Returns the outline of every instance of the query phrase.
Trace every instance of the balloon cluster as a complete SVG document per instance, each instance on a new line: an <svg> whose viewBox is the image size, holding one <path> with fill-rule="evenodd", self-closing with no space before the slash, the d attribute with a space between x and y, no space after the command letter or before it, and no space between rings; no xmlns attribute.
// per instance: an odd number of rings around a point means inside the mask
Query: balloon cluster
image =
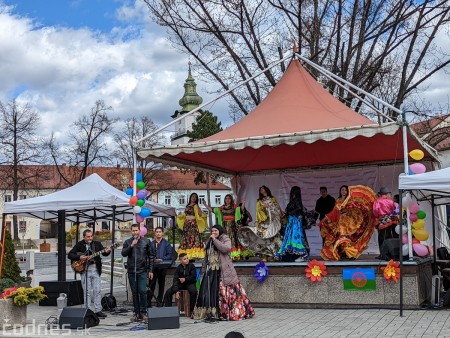
<svg viewBox="0 0 450 338"><path fill-rule="evenodd" d="M126 189L126 194L130 196L129 204L133 207L133 211L135 215L137 223L143 222L145 218L151 216L151 211L148 207L144 207L145 203L145 199L149 193L145 188L145 184L142 179L143 178L141 173L137 173L136 178L136 194L134 197L133 194L134 180L130 180L129 185L131 186ZM142 228L141 230L141 236L144 236L145 234L142 234ZM146 227L144 232L146 233Z"/></svg>
<svg viewBox="0 0 450 338"><path fill-rule="evenodd" d="M417 162L410 165L409 166L409 175L420 174L425 173L426 171L426 166L421 163ZM419 161L423 159L424 155L423 151L419 149L415 149L409 152L409 156L413 159L417 161Z"/></svg>
<svg viewBox="0 0 450 338"><path fill-rule="evenodd" d="M411 231L414 238L412 240L412 246L415 253L419 256L424 256L428 255L429 251L427 246L421 243L421 241L426 241L429 237L429 233L424 229L425 223L426 213L422 210L420 210L420 206L414 198L412 198L410 193L406 193L402 200L402 204L404 208L408 208L410 212L408 225L402 225L402 242L403 244L402 249L403 255L408 255L409 249L409 242L407 232L409 228L409 224L411 227ZM398 234L400 231L400 225L397 225L395 230Z"/></svg>

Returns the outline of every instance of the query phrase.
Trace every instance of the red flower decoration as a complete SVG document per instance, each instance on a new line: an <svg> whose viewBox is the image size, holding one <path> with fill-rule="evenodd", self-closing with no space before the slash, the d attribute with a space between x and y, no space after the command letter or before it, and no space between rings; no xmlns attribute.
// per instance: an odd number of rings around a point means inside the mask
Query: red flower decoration
<svg viewBox="0 0 450 338"><path fill-rule="evenodd" d="M315 259L314 259L306 264L309 266L305 269L306 275L306 277L311 279L312 282L321 281L323 280L323 276L327 275L326 267L324 262L320 260L320 262Z"/></svg>
<svg viewBox="0 0 450 338"><path fill-rule="evenodd" d="M400 276L400 267L399 269L400 262L395 262L391 259L386 266L381 268L384 272L384 276L385 278L388 282L395 281L395 283L398 283L398 279Z"/></svg>
<svg viewBox="0 0 450 338"><path fill-rule="evenodd" d="M3 293L0 295L0 299L5 299L13 292L17 290L17 288L15 287L10 287L12 288L5 289Z"/></svg>

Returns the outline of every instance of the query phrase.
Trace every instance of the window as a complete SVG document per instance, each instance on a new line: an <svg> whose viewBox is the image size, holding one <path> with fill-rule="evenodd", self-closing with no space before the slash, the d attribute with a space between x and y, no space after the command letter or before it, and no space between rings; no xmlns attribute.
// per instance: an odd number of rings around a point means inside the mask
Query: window
<svg viewBox="0 0 450 338"><path fill-rule="evenodd" d="M23 200L26 199L27 196L25 195L19 195L19 200Z"/></svg>
<svg viewBox="0 0 450 338"><path fill-rule="evenodd" d="M166 195L165 198L165 205L171 205L171 197L170 195Z"/></svg>
<svg viewBox="0 0 450 338"><path fill-rule="evenodd" d="M219 195L215 195L215 203L216 205L220 205L221 203L221 196Z"/></svg>
<svg viewBox="0 0 450 338"><path fill-rule="evenodd" d="M199 204L201 204L205 203L205 195L199 195Z"/></svg>
<svg viewBox="0 0 450 338"><path fill-rule="evenodd" d="M12 200L12 196L10 195L5 195L4 197L4 201L7 202L11 202Z"/></svg>
<svg viewBox="0 0 450 338"><path fill-rule="evenodd" d="M184 195L179 195L179 205L185 205L186 203L186 196Z"/></svg>

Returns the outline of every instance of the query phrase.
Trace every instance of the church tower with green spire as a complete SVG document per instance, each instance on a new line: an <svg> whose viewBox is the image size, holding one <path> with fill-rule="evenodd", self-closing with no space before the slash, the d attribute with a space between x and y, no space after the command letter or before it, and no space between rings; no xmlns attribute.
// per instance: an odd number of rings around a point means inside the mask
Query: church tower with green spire
<svg viewBox="0 0 450 338"><path fill-rule="evenodd" d="M191 73L191 64L189 61L189 69L188 76L184 84L185 92L183 96L179 101L179 103L182 108L181 110L176 110L174 114L171 117L175 119L188 112L198 107L203 101L202 97L199 96L196 91L196 86L197 86ZM184 144L189 142L189 137L187 137L187 131L192 131L192 124L195 123L196 119L200 114L200 112L197 112L179 121L175 124L175 132L171 139L171 144L173 145Z"/></svg>

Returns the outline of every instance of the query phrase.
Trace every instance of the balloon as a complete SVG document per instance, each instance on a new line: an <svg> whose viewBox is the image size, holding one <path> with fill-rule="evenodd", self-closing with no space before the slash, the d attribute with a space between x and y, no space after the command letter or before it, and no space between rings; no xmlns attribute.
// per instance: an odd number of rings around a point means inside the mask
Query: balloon
<svg viewBox="0 0 450 338"><path fill-rule="evenodd" d="M142 189L146 188L145 187L145 183L143 181L139 181L138 183L137 181L137 188Z"/></svg>
<svg viewBox="0 0 450 338"><path fill-rule="evenodd" d="M425 221L423 219L420 219L416 220L413 224L412 222L412 227L416 230L423 229L425 226Z"/></svg>
<svg viewBox="0 0 450 338"><path fill-rule="evenodd" d="M425 219L426 217L426 213L424 211L420 210L417 212L417 215L418 219Z"/></svg>
<svg viewBox="0 0 450 338"><path fill-rule="evenodd" d="M141 207L145 204L145 200L139 199L136 204L137 205Z"/></svg>
<svg viewBox="0 0 450 338"><path fill-rule="evenodd" d="M413 202L412 198L411 197L410 193L406 193L406 194L402 199L402 206L408 208Z"/></svg>
<svg viewBox="0 0 450 338"><path fill-rule="evenodd" d="M406 225L403 225L402 228L402 235L407 233L407 231L408 229ZM400 234L400 230L399 229L400 225L397 225L395 228L395 232L398 234Z"/></svg>
<svg viewBox="0 0 450 338"><path fill-rule="evenodd" d="M421 242L417 239L415 238L414 238L412 240L412 244L417 244Z"/></svg>
<svg viewBox="0 0 450 338"><path fill-rule="evenodd" d="M130 196L134 195L133 194L133 188L127 188L125 193Z"/></svg>
<svg viewBox="0 0 450 338"><path fill-rule="evenodd" d="M420 207L417 202L413 202L409 207L411 213L416 214L420 209Z"/></svg>
<svg viewBox="0 0 450 338"><path fill-rule="evenodd" d="M137 173L136 176L136 180L138 181L142 181L142 177L143 178L141 173Z"/></svg>
<svg viewBox="0 0 450 338"><path fill-rule="evenodd" d="M173 227L174 222L172 218L171 217L168 221L168 227L171 228Z"/></svg>
<svg viewBox="0 0 450 338"><path fill-rule="evenodd" d="M141 207L139 206L134 206L133 211L135 214L139 214L141 211Z"/></svg>
<svg viewBox="0 0 450 338"><path fill-rule="evenodd" d="M147 191L144 189L142 190L141 190L135 195L139 198L138 199L144 200L147 195Z"/></svg>
<svg viewBox="0 0 450 338"><path fill-rule="evenodd" d="M142 208L140 214L141 216L145 218L146 217L150 216L151 214L151 213L150 209L146 208Z"/></svg>
<svg viewBox="0 0 450 338"><path fill-rule="evenodd" d="M402 252L403 256L407 256L409 253L409 248L408 244L403 244L402 247Z"/></svg>
<svg viewBox="0 0 450 338"><path fill-rule="evenodd" d="M144 221L144 218L138 214L136 216L135 214L136 220L139 224L140 223Z"/></svg>
<svg viewBox="0 0 450 338"><path fill-rule="evenodd" d="M146 235L147 233L147 228L143 226L141 226L140 229L140 236L142 236L142 237Z"/></svg>
<svg viewBox="0 0 450 338"><path fill-rule="evenodd" d="M130 198L129 203L130 205L135 206L138 201L138 198L135 196L134 196Z"/></svg>
<svg viewBox="0 0 450 338"><path fill-rule="evenodd" d="M422 150L418 149L415 149L409 152L410 157L417 161L422 160L424 156L424 152Z"/></svg>
<svg viewBox="0 0 450 338"><path fill-rule="evenodd" d="M426 172L426 166L421 163L414 163L410 165L409 164L409 169L415 173L413 174L421 174Z"/></svg>
<svg viewBox="0 0 450 338"><path fill-rule="evenodd" d="M407 244L408 242L408 236L407 234L403 234L402 237L402 242L403 244Z"/></svg>
<svg viewBox="0 0 450 338"><path fill-rule="evenodd" d="M413 244L413 249L415 253L419 256L424 256L428 255L428 247L424 245L419 243L420 244Z"/></svg>
<svg viewBox="0 0 450 338"><path fill-rule="evenodd" d="M130 180L129 183L130 187L134 188L134 180Z"/></svg>
<svg viewBox="0 0 450 338"><path fill-rule="evenodd" d="M410 218L411 221L414 222L418 220L418 218L417 214L413 213L411 213L409 218Z"/></svg>
<svg viewBox="0 0 450 338"><path fill-rule="evenodd" d="M427 231L423 229L413 229L412 232L413 236L417 239L421 241L426 241L429 237L429 235Z"/></svg>
<svg viewBox="0 0 450 338"><path fill-rule="evenodd" d="M408 167L408 175L414 175L414 172L410 169Z"/></svg>

